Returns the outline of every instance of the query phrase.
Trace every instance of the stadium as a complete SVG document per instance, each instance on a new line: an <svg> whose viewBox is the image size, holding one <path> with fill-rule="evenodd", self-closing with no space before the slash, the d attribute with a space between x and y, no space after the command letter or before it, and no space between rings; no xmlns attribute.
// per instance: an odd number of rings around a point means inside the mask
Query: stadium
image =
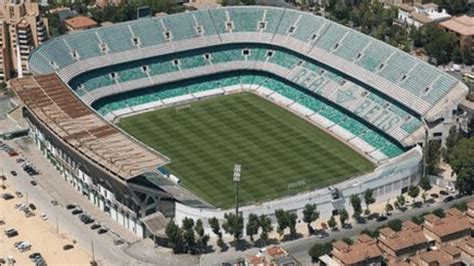
<svg viewBox="0 0 474 266"><path fill-rule="evenodd" d="M24 104L24 115L31 125L31 133L39 148L76 189L115 220L139 236L159 235L163 231L162 216L180 221L185 217L207 220L212 217L222 218L235 203L232 171L234 164L242 164L240 191L241 211L245 218L250 213L273 215L275 210L281 208L300 214L305 204L316 203L322 217L329 217L335 209L350 208L349 197L371 188L378 202L393 198L418 181L422 166L422 146L427 138L444 136L456 118L454 110L469 91L464 84L434 67L380 41L318 16L295 10L270 7L224 7L142 19L74 33L52 39L34 51L29 58L29 68L36 75L13 80L11 85Z"/></svg>

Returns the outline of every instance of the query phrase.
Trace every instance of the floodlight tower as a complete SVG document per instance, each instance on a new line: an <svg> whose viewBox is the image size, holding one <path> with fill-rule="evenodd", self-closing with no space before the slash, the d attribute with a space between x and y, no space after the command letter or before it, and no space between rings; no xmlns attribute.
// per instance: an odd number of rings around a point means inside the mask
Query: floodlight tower
<svg viewBox="0 0 474 266"><path fill-rule="evenodd" d="M239 164L235 164L234 166L233 177L233 181L235 184L235 201L236 207L235 205L236 212L236 216L239 216L239 193L239 187L241 171L241 165Z"/></svg>

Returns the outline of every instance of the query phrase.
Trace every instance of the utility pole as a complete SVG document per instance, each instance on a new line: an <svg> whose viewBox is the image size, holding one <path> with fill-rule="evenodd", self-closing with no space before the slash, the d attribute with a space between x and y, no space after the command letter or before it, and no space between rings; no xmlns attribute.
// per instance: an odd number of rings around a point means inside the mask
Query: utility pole
<svg viewBox="0 0 474 266"><path fill-rule="evenodd" d="M59 234L59 218L60 217L56 216L56 229L58 236Z"/></svg>
<svg viewBox="0 0 474 266"><path fill-rule="evenodd" d="M235 184L235 207L236 215L238 218L239 214L239 187L241 172L241 166L240 164L236 164L234 165L233 180Z"/></svg>

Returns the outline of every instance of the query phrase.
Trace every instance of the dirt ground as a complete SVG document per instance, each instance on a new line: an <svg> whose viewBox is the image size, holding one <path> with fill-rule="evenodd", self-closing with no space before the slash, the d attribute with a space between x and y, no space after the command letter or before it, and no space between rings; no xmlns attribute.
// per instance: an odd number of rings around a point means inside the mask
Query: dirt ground
<svg viewBox="0 0 474 266"><path fill-rule="evenodd" d="M26 197L19 198L15 196L15 198L7 201L0 197L0 219L6 223L0 226L0 259L11 255L16 261L16 265L34 265L28 256L35 252L40 252L48 265L88 265L91 258L90 254L76 246L68 251L63 251L63 246L67 244L73 244L73 240L60 232L58 235L53 221L44 221L41 217L41 209L34 210L35 216L27 218L23 211L15 208L16 203L26 203ZM14 246L14 243L20 241L28 241L32 246L30 250L23 252L18 251ZM8 238L3 231L8 228L14 227L20 235L10 238ZM0 189L0 193L10 193L15 195L15 190L9 187L5 190Z"/></svg>

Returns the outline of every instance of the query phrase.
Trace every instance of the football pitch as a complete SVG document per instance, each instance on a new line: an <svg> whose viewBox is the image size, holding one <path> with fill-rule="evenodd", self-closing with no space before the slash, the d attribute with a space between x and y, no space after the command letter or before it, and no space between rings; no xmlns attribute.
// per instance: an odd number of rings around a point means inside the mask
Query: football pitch
<svg viewBox="0 0 474 266"><path fill-rule="evenodd" d="M117 125L146 144L171 158L171 162L167 167L181 179L181 184L201 198L216 207L227 208L234 206L234 184L232 180L233 166L237 163L242 165L239 195L241 204L257 203L341 182L349 177L373 170L374 165L358 153L325 132L292 113L251 93L241 93L232 95L206 99L188 105L163 109L121 119Z"/></svg>

